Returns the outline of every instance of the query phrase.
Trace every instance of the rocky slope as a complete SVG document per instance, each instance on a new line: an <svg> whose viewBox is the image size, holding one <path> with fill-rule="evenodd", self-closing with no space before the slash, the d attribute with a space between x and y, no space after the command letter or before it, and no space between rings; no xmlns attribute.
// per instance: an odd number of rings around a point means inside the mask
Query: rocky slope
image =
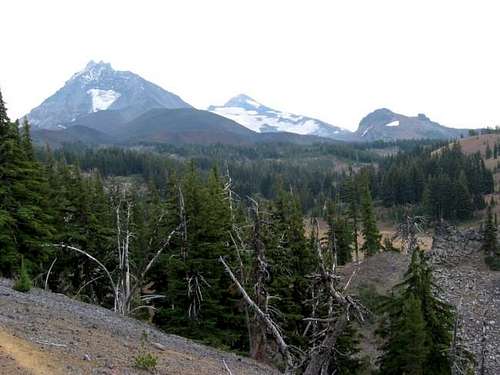
<svg viewBox="0 0 500 375"><path fill-rule="evenodd" d="M145 350L158 358L157 374L180 375L178 374L218 375L227 373L224 362L233 374L264 375L279 374L274 370L247 358L216 350L180 337L166 334L145 323L129 318L124 318L104 308L79 302L64 296L35 289L26 294L17 292L11 289L11 282L7 280L0 280L0 374L66 375L79 374L106 374L110 375L141 374L147 373L134 367L134 358L140 351L142 334L147 333Z"/></svg>

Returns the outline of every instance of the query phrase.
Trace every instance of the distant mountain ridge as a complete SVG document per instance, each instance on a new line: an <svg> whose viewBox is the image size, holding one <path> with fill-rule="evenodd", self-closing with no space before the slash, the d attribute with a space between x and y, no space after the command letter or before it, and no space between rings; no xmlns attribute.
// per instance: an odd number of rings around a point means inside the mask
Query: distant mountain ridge
<svg viewBox="0 0 500 375"><path fill-rule="evenodd" d="M75 141L97 144L143 142L190 143L232 143L237 144L259 142L289 142L307 144L314 142L342 141L347 142L388 141L404 139L437 139L450 140L467 134L468 130L448 128L432 121L423 114L414 117L402 115L385 108L375 110L362 119L357 130L353 132L311 117L275 110L244 94L233 97L222 106L210 106L207 111L197 110L178 96L150 82L131 72L114 70L109 63L90 61L84 69L74 74L61 88L26 115L33 127L33 134L39 142L59 143Z"/></svg>
<svg viewBox="0 0 500 375"><path fill-rule="evenodd" d="M221 116L229 118L258 133L286 132L304 135L311 135L340 140L355 140L350 131L307 116L298 115L273 109L262 104L245 94L241 94L232 98L222 106L209 106L208 110Z"/></svg>
<svg viewBox="0 0 500 375"><path fill-rule="evenodd" d="M440 139L447 140L457 138L468 133L468 129L458 129L446 127L436 122L430 120L426 115L422 114L412 117L396 113L386 108L382 108L374 111L363 118L360 123L358 128L355 133L356 137L361 141L373 141L382 140L387 141L405 139Z"/></svg>
<svg viewBox="0 0 500 375"><path fill-rule="evenodd" d="M119 110L126 119L130 120L154 108L193 108L189 104L182 100L179 96L167 91L131 72L114 70L109 63L90 61L83 70L75 74L66 82L64 86L31 111L27 116L33 127L51 129L68 127L82 116L100 111L111 110Z"/></svg>

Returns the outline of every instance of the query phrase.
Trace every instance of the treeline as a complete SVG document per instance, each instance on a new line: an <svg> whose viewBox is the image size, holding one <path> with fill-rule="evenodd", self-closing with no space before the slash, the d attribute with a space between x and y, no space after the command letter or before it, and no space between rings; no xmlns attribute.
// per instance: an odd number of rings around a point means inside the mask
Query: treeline
<svg viewBox="0 0 500 375"><path fill-rule="evenodd" d="M492 172L486 168L484 162L479 153L468 155L462 153L460 145L457 141L450 147L443 147L436 150L432 148L421 147L409 153L401 153L387 158L382 161L378 170L371 179L374 195L382 201L385 206L391 206L409 204L416 204L421 206L424 213L433 219L463 220L471 218L474 210L484 209L486 205L483 196L494 191L494 182Z"/></svg>
<svg viewBox="0 0 500 375"><path fill-rule="evenodd" d="M338 190L338 183L346 177L345 168L352 160L344 161L335 157L335 147L322 145L312 146L276 145L276 151L272 153L270 145L256 146L256 149L242 147L240 154L237 147L217 145L209 147L188 146L184 147L173 147L162 146L161 153L147 149L101 148L90 148L80 145L67 145L52 151L42 148L37 149L36 155L40 161L47 162L49 152L55 160L78 166L86 173L96 169L104 177L118 176L137 177L147 184L152 184L159 192L165 192L171 173L182 174L186 172L187 161L193 161L204 177L208 176L211 169L215 164L225 175L228 170L234 181L233 189L240 197L259 196L265 199L275 199L280 188L293 191L305 213L313 211L318 214L324 205L325 200L333 199ZM367 152L363 152L375 159L377 157ZM370 160L366 154L364 160ZM257 151L263 154L258 156Z"/></svg>

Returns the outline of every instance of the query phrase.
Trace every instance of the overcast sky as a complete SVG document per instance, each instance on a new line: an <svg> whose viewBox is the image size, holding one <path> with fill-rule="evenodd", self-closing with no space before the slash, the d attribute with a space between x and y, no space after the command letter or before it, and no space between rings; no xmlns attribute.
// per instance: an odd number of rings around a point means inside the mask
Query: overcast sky
<svg viewBox="0 0 500 375"><path fill-rule="evenodd" d="M315 117L354 130L363 116L377 108L384 107L412 116L420 112L443 124L456 127L500 126L500 1L435 1L373 0L359 1L227 0L174 1L76 0L1 0L0 9L0 85L12 119L22 115L51 95L74 73L82 69L90 59L109 61L115 69L132 71L176 94L200 109L212 104L222 104L235 94L244 93L273 108Z"/></svg>

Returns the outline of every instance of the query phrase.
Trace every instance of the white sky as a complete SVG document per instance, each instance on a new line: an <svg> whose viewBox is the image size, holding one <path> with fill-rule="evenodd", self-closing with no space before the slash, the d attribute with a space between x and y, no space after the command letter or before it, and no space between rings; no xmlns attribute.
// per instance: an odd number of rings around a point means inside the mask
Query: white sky
<svg viewBox="0 0 500 375"><path fill-rule="evenodd" d="M316 117L354 130L363 116L378 107L387 107L397 112L412 115L422 112L445 125L459 127L500 126L500 2L480 0L469 1L345 0L303 0L227 0L137 1L115 0L0 0L0 17L1 52L0 61L0 85L12 119L22 115L60 88L73 73L82 69L90 59L109 61L115 69L132 71L176 94L198 108L223 103L236 94L245 93L269 107Z"/></svg>

